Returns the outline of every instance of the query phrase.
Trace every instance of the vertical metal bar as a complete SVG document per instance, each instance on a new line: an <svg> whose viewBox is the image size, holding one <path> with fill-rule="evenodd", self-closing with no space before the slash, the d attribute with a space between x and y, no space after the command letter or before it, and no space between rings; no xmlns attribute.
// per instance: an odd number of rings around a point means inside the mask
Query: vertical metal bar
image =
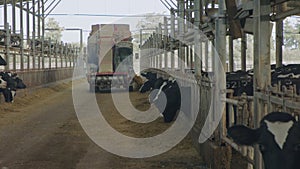
<svg viewBox="0 0 300 169"><path fill-rule="evenodd" d="M38 17L42 18L41 19L42 25L41 31L42 43L42 68L43 70L45 67L45 58L44 49L45 33L45 20L44 13L45 15L44 11L45 13L44 4L45 6L44 0L41 0L41 7L42 15ZM49 52L50 54L51 52L51 42L49 39ZM49 56L49 63L51 59L50 60L51 55L51 53Z"/></svg>
<svg viewBox="0 0 300 169"><path fill-rule="evenodd" d="M40 1L42 0L37 0L37 7L38 7L37 12L38 16L37 19L38 20L37 22L38 26L37 24L38 33L37 31L38 37L39 40L41 37L41 2Z"/></svg>
<svg viewBox="0 0 300 169"><path fill-rule="evenodd" d="M163 56L161 52L161 48L160 48L162 40L162 25L160 22L157 29L156 30L156 34L157 32L156 37L157 37L156 40L156 48L155 48L158 53L159 51L158 55L159 61L159 67L161 70L163 63L162 65L163 58L162 58Z"/></svg>
<svg viewBox="0 0 300 169"><path fill-rule="evenodd" d="M4 8L3 12L4 20L4 25L6 25L8 22L8 11L7 6L8 8L7 4L7 0L4 0ZM5 27L6 26L4 26L4 27Z"/></svg>
<svg viewBox="0 0 300 169"><path fill-rule="evenodd" d="M83 52L83 31L84 30L80 29L80 54L82 58Z"/></svg>
<svg viewBox="0 0 300 169"><path fill-rule="evenodd" d="M270 83L270 47L271 25L269 19L267 19L271 11L270 0L254 0L254 53L253 51L254 57L254 80L253 78L254 86L254 113L255 127L259 127L259 123L264 113L264 106L262 102L258 99L257 94L258 89L265 92L267 88ZM263 163L261 155L257 145L255 148L255 154L254 158L255 162L255 169L263 169Z"/></svg>
<svg viewBox="0 0 300 169"><path fill-rule="evenodd" d="M247 34L245 33L242 34L241 43L241 70L247 71L246 70L246 59L247 43Z"/></svg>
<svg viewBox="0 0 300 169"><path fill-rule="evenodd" d="M166 17L164 17L164 34L163 38L164 48L164 68L167 69L168 67L168 52L166 48L168 33L168 18Z"/></svg>
<svg viewBox="0 0 300 169"><path fill-rule="evenodd" d="M215 42L213 38L211 41L210 48L211 46L211 70L215 70L215 64L214 60L215 56L215 49L216 51L215 46Z"/></svg>
<svg viewBox="0 0 300 169"><path fill-rule="evenodd" d="M175 12L173 8L172 8L170 12L171 14L171 23L170 38L171 36L170 41L171 41L170 45L171 51L170 49L171 53L171 69L174 69L175 67L175 57L173 48L174 48L175 32Z"/></svg>
<svg viewBox="0 0 300 169"><path fill-rule="evenodd" d="M276 22L276 67L278 67L282 66L282 54L283 38L283 20L281 19ZM279 12L282 11L282 6L280 5L278 5L277 9Z"/></svg>
<svg viewBox="0 0 300 169"><path fill-rule="evenodd" d="M215 40L216 44L216 50L217 50L216 54L214 58L215 66L214 72L217 73L225 73L222 71L226 71L226 30L225 5L225 0L218 0L218 17L216 20L216 36ZM221 143L222 138L225 133L224 121L222 120L220 121L219 130L219 141L220 145ZM219 91L224 90L226 89L218 88L218 85L216 85L216 92L221 92ZM219 106L216 106L216 108L219 108ZM222 111L224 110L219 110Z"/></svg>
<svg viewBox="0 0 300 169"><path fill-rule="evenodd" d="M190 68L193 69L194 69L194 60L193 57L194 59L193 46L195 45L191 45L190 48Z"/></svg>
<svg viewBox="0 0 300 169"><path fill-rule="evenodd" d="M16 32L16 0L12 0L11 2L12 8L12 33L15 34ZM12 54L13 60L13 69L15 72L16 68L16 54L14 53Z"/></svg>
<svg viewBox="0 0 300 169"><path fill-rule="evenodd" d="M37 56L38 58L38 69L42 69L40 68L44 66L42 65L41 67L41 57L45 56L44 55L44 41L41 37L41 5L40 1L42 0L38 0L37 5L38 9L37 10L38 15L37 18L37 27L38 33L37 31L38 40L42 41L41 42L41 51L39 55Z"/></svg>
<svg viewBox="0 0 300 169"><path fill-rule="evenodd" d="M49 66L49 69L51 69L52 65L51 61L52 62L51 56L52 58L52 51L50 47L49 46L48 55L48 60L49 64L48 62ZM48 42L51 46L51 40L49 37ZM44 56L43 59L45 59ZM44 65L44 64L43 63L43 65ZM44 67L43 68L44 70Z"/></svg>
<svg viewBox="0 0 300 169"><path fill-rule="evenodd" d="M32 0L32 13L33 11L32 20L32 30L33 28L32 35L32 41L33 43L32 56L33 69L37 68L36 67L36 56L35 41L36 32L35 23L35 16L36 18L35 13L35 0Z"/></svg>
<svg viewBox="0 0 300 169"><path fill-rule="evenodd" d="M200 47L201 49L200 43L201 45L201 38L199 29L200 25L200 1L202 0L195 0L194 4L195 8L195 14L194 18L195 30L194 46L195 54L194 52L195 63L194 68L195 66L195 74L196 78L200 78L201 76L201 63L202 53Z"/></svg>
<svg viewBox="0 0 300 169"><path fill-rule="evenodd" d="M229 51L229 72L235 71L234 70L234 63L233 56L234 58L233 49L233 38L230 34L229 39L229 45L228 43Z"/></svg>
<svg viewBox="0 0 300 169"><path fill-rule="evenodd" d="M26 27L27 26L26 32L27 30L27 45L30 45L30 13L29 9L30 9L29 1L27 1L26 6L27 6L26 9L27 7L26 12L27 12L26 15L26 25L27 23ZM27 57L27 69L30 69L30 54L28 54ZM33 46L33 43L32 44Z"/></svg>
<svg viewBox="0 0 300 169"><path fill-rule="evenodd" d="M12 28L12 33L16 33L16 0L12 0L11 2L12 8L12 26L11 24Z"/></svg>
<svg viewBox="0 0 300 169"><path fill-rule="evenodd" d="M23 40L24 36L24 32L23 29L24 25L23 20L23 0L20 0L19 4L20 2L20 34L21 38L20 47L21 52L20 59L20 70L24 70L24 38Z"/></svg>
<svg viewBox="0 0 300 169"><path fill-rule="evenodd" d="M205 53L204 51L205 59L205 64L206 68L205 71L208 71L209 69L208 61L209 51L208 53L209 45L209 41L208 40L209 39L205 40Z"/></svg>
<svg viewBox="0 0 300 169"><path fill-rule="evenodd" d="M9 49L10 39L10 33L9 28L8 17L7 13L8 15L7 4L7 0L4 0L4 11L3 9L4 13L4 28L6 32L5 43L5 48L6 50L5 55L5 59L7 63L7 66L6 64L5 69L6 71L9 70L10 66L9 67L10 63L10 53Z"/></svg>
<svg viewBox="0 0 300 169"><path fill-rule="evenodd" d="M184 30L185 8L185 1L183 0L178 0L178 16L179 14L178 21L178 32L180 43L178 51L179 56L178 65L179 69L182 70L184 69L184 59L185 57L183 43L184 34Z"/></svg>

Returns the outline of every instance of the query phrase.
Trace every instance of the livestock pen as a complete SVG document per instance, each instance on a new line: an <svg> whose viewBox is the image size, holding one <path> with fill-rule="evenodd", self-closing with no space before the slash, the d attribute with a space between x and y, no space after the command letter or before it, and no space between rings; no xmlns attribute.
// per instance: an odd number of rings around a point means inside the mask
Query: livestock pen
<svg viewBox="0 0 300 169"><path fill-rule="evenodd" d="M287 55L283 57L283 22L287 17L300 15L299 1L271 0L251 0L240 1L220 0L216 1L210 0L201 1L197 0L177 0L177 4L167 0L160 0L170 10L170 17L164 17L164 22L159 24L151 36L143 39L143 30L141 30L140 38L142 43L140 47L141 63L141 70L156 72L158 76L166 78L172 76L180 80L182 86L190 86L192 97L190 107L191 124L196 117L191 133L194 139L195 146L204 157L207 163L215 169L220 168L234 168L231 161L238 157L232 151L238 151L243 162L238 168L249 168L253 167L259 169L263 168L263 161L258 146L250 147L240 146L227 136L227 130L230 126L241 124L254 128L259 127L259 122L264 115L273 111L280 111L289 112L298 119L300 109L297 76L292 77L282 76L290 73L299 74L298 69L299 65L293 65L297 68L289 68L289 65L283 65L283 60ZM273 38L276 43L275 52L271 52L272 40L272 27L276 28ZM240 76L234 68L237 63L244 75ZM232 72L237 79L231 80L227 72ZM234 44L240 44L239 52L234 51ZM271 66L271 58L274 58L275 66ZM253 48L253 51L249 51L250 43ZM250 60L246 55L251 55ZM233 56L239 54L239 58ZM248 66L253 68L246 70ZM235 90L243 88L239 92Z"/></svg>

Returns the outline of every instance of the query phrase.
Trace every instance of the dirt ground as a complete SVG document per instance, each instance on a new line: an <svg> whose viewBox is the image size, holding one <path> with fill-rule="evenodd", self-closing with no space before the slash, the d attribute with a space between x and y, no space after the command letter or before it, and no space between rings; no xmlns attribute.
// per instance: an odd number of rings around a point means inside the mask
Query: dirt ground
<svg viewBox="0 0 300 169"><path fill-rule="evenodd" d="M139 168L150 169L162 168L171 169L204 169L206 168L201 158L193 147L191 138L188 136L175 147L169 151L163 154L149 158L139 159L126 158L114 155L104 150L92 142L81 127L76 116L73 105L71 87L71 82L66 82L54 86L32 90L23 91L22 97L17 95L15 103L0 103L0 168L17 169L35 168L48 169L70 169L74 168L91 169L97 168L106 169L141 169ZM97 93L96 96L99 106L108 122L117 130L126 135L134 137L147 137L159 134L172 125L164 123L162 117L148 124L135 123L128 120L121 116L112 104L110 93ZM131 102L137 109L146 110L150 107L147 102L147 94L141 94L133 91L130 95ZM79 80L75 84L80 84L83 82ZM86 88L87 93L89 88Z"/></svg>

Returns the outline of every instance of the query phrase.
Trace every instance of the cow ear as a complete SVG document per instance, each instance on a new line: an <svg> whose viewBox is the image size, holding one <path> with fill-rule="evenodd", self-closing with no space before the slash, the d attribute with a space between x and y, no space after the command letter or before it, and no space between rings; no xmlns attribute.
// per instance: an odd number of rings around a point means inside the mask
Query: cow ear
<svg viewBox="0 0 300 169"><path fill-rule="evenodd" d="M258 129L251 129L245 126L241 125L237 125L237 126L230 127L228 130L228 135L237 143L241 145L253 145L257 143L260 135Z"/></svg>

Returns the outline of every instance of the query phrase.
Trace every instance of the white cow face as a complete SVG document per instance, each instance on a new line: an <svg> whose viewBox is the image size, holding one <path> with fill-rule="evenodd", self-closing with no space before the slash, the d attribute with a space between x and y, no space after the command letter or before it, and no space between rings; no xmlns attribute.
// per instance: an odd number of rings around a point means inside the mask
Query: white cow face
<svg viewBox="0 0 300 169"><path fill-rule="evenodd" d="M233 138L233 140L239 144L244 145L251 145L258 144L264 160L265 169L295 169L299 168L300 164L300 123L296 121L294 117L287 113L277 112L272 112L264 117L261 121L261 126L257 129L251 129L245 126L234 126L228 129L228 135Z"/></svg>

